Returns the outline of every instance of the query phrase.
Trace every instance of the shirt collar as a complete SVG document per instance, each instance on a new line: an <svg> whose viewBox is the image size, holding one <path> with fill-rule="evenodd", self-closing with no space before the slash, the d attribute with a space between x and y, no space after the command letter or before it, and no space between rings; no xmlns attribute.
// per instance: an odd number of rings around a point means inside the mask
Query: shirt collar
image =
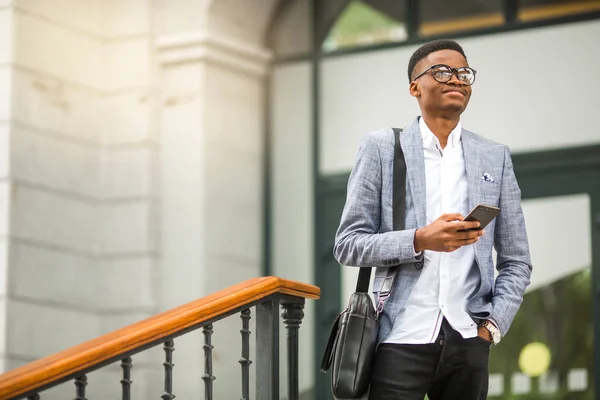
<svg viewBox="0 0 600 400"><path fill-rule="evenodd" d="M422 117L419 117L419 126L423 142L424 147L432 147L436 144L440 145L439 144L439 140L433 133L427 125ZM461 142L462 128L460 120L457 125L451 132L448 138L448 144L452 147L458 146Z"/></svg>

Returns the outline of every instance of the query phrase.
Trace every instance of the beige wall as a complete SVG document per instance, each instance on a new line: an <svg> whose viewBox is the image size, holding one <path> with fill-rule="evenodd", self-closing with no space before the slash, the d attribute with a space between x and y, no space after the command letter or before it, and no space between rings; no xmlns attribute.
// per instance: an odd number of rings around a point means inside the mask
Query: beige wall
<svg viewBox="0 0 600 400"><path fill-rule="evenodd" d="M7 296L8 292L7 284L8 272L8 243L10 198L9 169L9 126L8 121L10 112L11 94L11 72L7 65L12 57L12 28L13 12L8 6L8 1L0 1L0 368L5 369L7 364L6 321Z"/></svg>
<svg viewBox="0 0 600 400"><path fill-rule="evenodd" d="M159 266L155 229L157 214L152 169L157 157L156 127L151 124L158 100L152 69L151 32L146 1L137 1L134 8L127 9L117 2L86 2L66 1L51 4L44 1L15 1L2 11L12 16L11 32L7 37L12 49L2 67L9 75L10 98L3 124L7 127L10 197L8 240L8 287L5 323L6 335L5 369L9 369L90 339L157 312L160 307L154 281ZM118 368L109 368L105 372L90 375L90 394L118 393L118 386L107 384L119 376ZM146 380L153 369L148 362L137 365L139 381ZM70 385L49 395L59 397L73 394Z"/></svg>
<svg viewBox="0 0 600 400"><path fill-rule="evenodd" d="M262 273L264 82L271 55L263 46L265 30L275 2L270 0L241 7L235 0L205 1L178 0L78 1L0 0L0 356L6 370L93 338L130 323ZM239 369L241 320L236 317L215 325L215 396L222 399L240 396ZM175 394L184 399L202 391L202 337L197 333L175 341ZM136 398L152 398L162 394L162 348L134 357L133 379ZM120 367L115 365L89 375L88 397L116 397L120 391ZM49 392L44 398L65 398L74 394L72 382Z"/></svg>
<svg viewBox="0 0 600 400"><path fill-rule="evenodd" d="M271 148L271 210L271 259L273 275L314 284L313 251L314 236L313 231L313 191L312 160L313 146L311 97L307 90L311 85L311 67L309 61L275 69L273 74L271 99L272 103L271 120L272 139ZM300 330L300 362L299 379L301 392L313 388L314 370L314 349L315 308L319 303L311 301L306 304L305 317ZM282 378L285 387L287 377L282 369ZM282 342L286 333L282 332Z"/></svg>

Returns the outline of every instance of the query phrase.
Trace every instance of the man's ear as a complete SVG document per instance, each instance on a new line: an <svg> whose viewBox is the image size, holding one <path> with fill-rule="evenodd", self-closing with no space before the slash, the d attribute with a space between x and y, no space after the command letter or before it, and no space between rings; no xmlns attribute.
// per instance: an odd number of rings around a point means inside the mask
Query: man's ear
<svg viewBox="0 0 600 400"><path fill-rule="evenodd" d="M409 92L411 96L415 97L419 97L420 95L420 87L417 81L412 81L409 86Z"/></svg>

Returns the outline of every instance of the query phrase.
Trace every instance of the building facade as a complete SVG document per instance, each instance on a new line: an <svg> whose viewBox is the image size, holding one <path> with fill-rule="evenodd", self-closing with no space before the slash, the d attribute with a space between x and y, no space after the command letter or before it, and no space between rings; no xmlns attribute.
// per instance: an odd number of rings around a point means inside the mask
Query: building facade
<svg viewBox="0 0 600 400"><path fill-rule="evenodd" d="M511 146L522 189L535 269L523 316L543 315L534 325L516 320L514 342L507 339L492 360L491 394L499 398L540 394L562 398L571 392L592 399L600 361L598 316L593 324L592 281L600 275L598 152L600 133L595 117L600 101L600 83L594 79L594 69L600 62L597 40L600 30L598 1L466 1L458 8L441 1L181 0L74 1L0 0L0 355L5 371L260 274L276 275L322 286L323 299L307 305L301 335L300 387L305 399L328 397L327 377L316 371L325 333L352 289L355 273L336 264L330 252L345 193L345 184L361 136L371 129L408 124L418 113L417 104L407 94L406 64L417 45L434 37L458 37L478 75L471 105L463 120L464 127ZM239 348L239 321L228 320L215 325L215 398L239 397ZM196 333L176 342L174 393L183 398L202 392L202 338ZM134 359L133 387L139 398L157 397L161 394L162 363L159 349ZM118 395L120 370L117 365L89 375L89 397ZM528 365L522 350L532 342L552 356L548 366ZM586 343L579 351L559 352L556 343ZM49 398L64 398L73 388L58 387ZM579 331L568 331L569 325L582 326ZM282 363L282 387L287 385ZM545 324L558 327L551 334Z"/></svg>

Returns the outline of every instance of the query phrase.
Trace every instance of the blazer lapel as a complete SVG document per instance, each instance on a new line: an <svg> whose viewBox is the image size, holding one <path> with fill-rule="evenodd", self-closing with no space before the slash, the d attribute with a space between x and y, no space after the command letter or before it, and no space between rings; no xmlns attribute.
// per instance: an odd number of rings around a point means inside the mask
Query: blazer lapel
<svg viewBox="0 0 600 400"><path fill-rule="evenodd" d="M411 202L416 212L416 220L419 227L426 226L426 184L424 160L422 139L417 118L412 124L406 127L401 137L401 144L405 157L407 171L408 193L411 193L407 200L407 208L410 208Z"/></svg>
<svg viewBox="0 0 600 400"><path fill-rule="evenodd" d="M469 207L469 211L473 209L481 201L480 185L479 178L480 180L481 162L480 158L481 150L477 148L476 138L467 131L463 129L461 134L462 136L462 145L468 184Z"/></svg>

